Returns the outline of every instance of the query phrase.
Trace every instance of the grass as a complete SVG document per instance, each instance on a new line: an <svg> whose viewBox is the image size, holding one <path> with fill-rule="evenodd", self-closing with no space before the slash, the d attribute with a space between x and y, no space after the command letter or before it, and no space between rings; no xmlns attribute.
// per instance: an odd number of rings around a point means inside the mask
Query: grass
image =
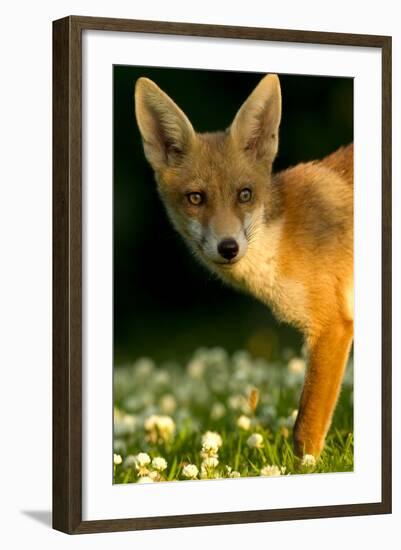
<svg viewBox="0 0 401 550"><path fill-rule="evenodd" d="M156 366L150 358L141 358L132 365L116 367L114 381L115 412L114 419L114 483L123 483L182 480L190 478L198 479L336 472L353 470L353 387L352 363L348 367L340 398L323 454L317 463L302 463L294 456L292 444L292 429L297 413L296 409L301 390L305 367L304 360L293 356L289 350L280 361L273 362L251 357L246 351L239 351L230 356L222 348L198 349L184 366L172 362ZM166 462L153 460L161 456Z"/></svg>

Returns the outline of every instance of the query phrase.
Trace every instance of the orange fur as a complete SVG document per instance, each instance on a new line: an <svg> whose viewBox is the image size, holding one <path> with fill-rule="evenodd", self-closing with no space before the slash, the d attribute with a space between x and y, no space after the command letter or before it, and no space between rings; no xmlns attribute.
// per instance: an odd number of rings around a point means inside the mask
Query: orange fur
<svg viewBox="0 0 401 550"><path fill-rule="evenodd" d="M349 292L353 292L353 147L349 146L340 150L321 161L297 166L278 175L284 196L285 225L280 250L279 270L288 277L296 278L307 291L307 325L302 327L307 339L309 354L309 364L294 432L297 453L318 456L323 448L325 438L337 400L353 336L353 308L349 301ZM318 201L310 213L312 201ZM322 219L314 219L318 211Z"/></svg>

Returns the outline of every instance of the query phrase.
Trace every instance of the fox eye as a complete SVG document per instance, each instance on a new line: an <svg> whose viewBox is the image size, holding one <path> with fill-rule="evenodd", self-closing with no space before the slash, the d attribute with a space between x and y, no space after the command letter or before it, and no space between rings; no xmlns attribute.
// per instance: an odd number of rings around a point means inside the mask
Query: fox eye
<svg viewBox="0 0 401 550"><path fill-rule="evenodd" d="M244 203L245 203L250 201L252 197L252 193L251 189L248 188L244 188L240 190L238 194L238 198L239 202Z"/></svg>
<svg viewBox="0 0 401 550"><path fill-rule="evenodd" d="M193 205L197 206L201 205L204 201L204 196L202 193L198 192L192 192L187 194L187 198L189 202Z"/></svg>

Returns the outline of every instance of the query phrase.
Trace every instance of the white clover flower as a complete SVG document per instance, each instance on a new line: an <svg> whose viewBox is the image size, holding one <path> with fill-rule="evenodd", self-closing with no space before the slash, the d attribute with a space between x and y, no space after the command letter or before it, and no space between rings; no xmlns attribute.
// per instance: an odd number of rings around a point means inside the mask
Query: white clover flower
<svg viewBox="0 0 401 550"><path fill-rule="evenodd" d="M228 398L228 404L231 409L235 410L239 410L241 407L243 400L243 396L236 394L232 395Z"/></svg>
<svg viewBox="0 0 401 550"><path fill-rule="evenodd" d="M158 419L159 419L159 415L152 415L145 419L144 424L145 429L149 431L157 427Z"/></svg>
<svg viewBox="0 0 401 550"><path fill-rule="evenodd" d="M167 415L172 414L175 410L177 406L177 403L175 397L171 394L166 394L161 397L161 398L159 402L160 407L162 412Z"/></svg>
<svg viewBox="0 0 401 550"><path fill-rule="evenodd" d="M211 469L213 469L217 467L219 463L219 461L217 457L211 456L206 458L202 461L202 468Z"/></svg>
<svg viewBox="0 0 401 550"><path fill-rule="evenodd" d="M135 429L137 422L136 417L130 414L121 414L121 411L118 415L115 414L114 421L114 436L118 437L133 433Z"/></svg>
<svg viewBox="0 0 401 550"><path fill-rule="evenodd" d="M147 476L143 476L138 479L137 483L153 483L154 481L151 477Z"/></svg>
<svg viewBox="0 0 401 550"><path fill-rule="evenodd" d="M205 362L202 359L198 358L194 358L188 363L187 368L187 372L189 377L195 379L201 379L203 376L206 366Z"/></svg>
<svg viewBox="0 0 401 550"><path fill-rule="evenodd" d="M305 454L303 457L302 462L302 466L307 467L314 467L316 464L316 460L314 456L310 454Z"/></svg>
<svg viewBox="0 0 401 550"><path fill-rule="evenodd" d="M167 467L167 461L162 457L154 457L152 461L152 466L156 471L160 472L164 471Z"/></svg>
<svg viewBox="0 0 401 550"><path fill-rule="evenodd" d="M121 411L118 407L114 407L114 420L117 421L121 421L124 415L123 411Z"/></svg>
<svg viewBox="0 0 401 550"><path fill-rule="evenodd" d="M163 386L167 385L170 381L170 375L168 371L162 369L158 369L153 378L154 383L159 386Z"/></svg>
<svg viewBox="0 0 401 550"><path fill-rule="evenodd" d="M130 414L124 414L123 418L122 419L122 423L129 431L133 431L137 423L137 420L135 416Z"/></svg>
<svg viewBox="0 0 401 550"><path fill-rule="evenodd" d="M170 440L174 434L175 430L175 424L172 418L168 416L158 415L151 415L145 420L144 425L145 428L148 433L148 438L152 443L161 442L166 442Z"/></svg>
<svg viewBox="0 0 401 550"><path fill-rule="evenodd" d="M120 465L122 463L122 459L121 455L114 453L114 465Z"/></svg>
<svg viewBox="0 0 401 550"><path fill-rule="evenodd" d="M218 455L218 450L219 448L214 441L205 441L202 446L202 449L200 454L202 458L213 457L217 457Z"/></svg>
<svg viewBox="0 0 401 550"><path fill-rule="evenodd" d="M213 420L218 420L224 417L226 413L226 409L224 405L221 403L217 402L213 404L211 409L210 416Z"/></svg>
<svg viewBox="0 0 401 550"><path fill-rule="evenodd" d="M274 465L268 465L264 467L260 470L260 475L266 477L280 476L283 472L282 471L278 466Z"/></svg>
<svg viewBox="0 0 401 550"><path fill-rule="evenodd" d="M134 467L136 463L136 458L134 455L130 454L124 459L123 463L123 467L124 469L128 469Z"/></svg>
<svg viewBox="0 0 401 550"><path fill-rule="evenodd" d="M247 445L251 448L262 448L263 446L263 436L257 433L253 433L247 440Z"/></svg>
<svg viewBox="0 0 401 550"><path fill-rule="evenodd" d="M164 441L168 441L172 436L174 434L175 428L175 424L173 420L170 416L160 416L158 420L157 427L159 431L161 437Z"/></svg>
<svg viewBox="0 0 401 550"><path fill-rule="evenodd" d="M215 348L211 348L208 352L208 360L209 362L214 364L215 365L224 365L227 360L228 356L226 350L220 347L213 347Z"/></svg>
<svg viewBox="0 0 401 550"><path fill-rule="evenodd" d="M203 434L202 439L202 445L208 445L211 447L215 447L220 448L222 445L222 440L221 435L216 432L208 431Z"/></svg>
<svg viewBox="0 0 401 550"><path fill-rule="evenodd" d="M143 477L148 476L149 472L149 471L147 466L150 464L151 460L150 456L146 453L141 452L135 456L135 467L137 471L137 473L139 477Z"/></svg>
<svg viewBox="0 0 401 550"><path fill-rule="evenodd" d="M238 370L242 370L246 371L248 368L252 366L252 359L248 351L242 350L237 350L232 356L232 361L234 365Z"/></svg>
<svg viewBox="0 0 401 550"><path fill-rule="evenodd" d="M192 464L187 464L183 467L182 471L182 475L187 478L190 479L195 479L198 475L199 471L196 465Z"/></svg>
<svg viewBox="0 0 401 550"><path fill-rule="evenodd" d="M293 357L288 363L288 370L293 374L300 375L304 374L304 373L306 369L306 363L304 359L296 357Z"/></svg>
<svg viewBox="0 0 401 550"><path fill-rule="evenodd" d="M240 473L238 471L232 470L232 467L228 465L226 465L226 469L228 477L231 478L236 478L240 477Z"/></svg>
<svg viewBox="0 0 401 550"><path fill-rule="evenodd" d="M214 478L221 477L215 470L219 463L219 461L217 457L207 457L202 461L201 466L201 471L200 475L201 479L210 479Z"/></svg>
<svg viewBox="0 0 401 550"><path fill-rule="evenodd" d="M141 378L145 378L150 376L152 372L155 367L154 361L152 359L145 357L141 358L140 358L135 362L134 369L135 375L139 376Z"/></svg>
<svg viewBox="0 0 401 550"><path fill-rule="evenodd" d="M251 419L248 417L244 415L241 415L237 420L237 426L242 429L246 431L247 431L250 429L251 425Z"/></svg>
<svg viewBox="0 0 401 550"><path fill-rule="evenodd" d="M201 347L197 349L196 349L192 355L190 361L195 360L199 360L205 364L205 366L207 366L209 355L209 348L205 347Z"/></svg>
<svg viewBox="0 0 401 550"><path fill-rule="evenodd" d="M148 476L150 478L154 481L159 481L161 480L161 476L159 472L155 470L151 470L153 471L149 471ZM145 477L147 476L142 476Z"/></svg>
<svg viewBox="0 0 401 550"><path fill-rule="evenodd" d="M235 395L231 395L228 399L228 406L232 409L236 411L239 411L246 415L252 413L252 409L249 405L248 400L244 395L237 394L233 394Z"/></svg>
<svg viewBox="0 0 401 550"><path fill-rule="evenodd" d="M141 452L142 453L138 453L135 457L135 463L137 467L143 467L149 465L151 461L151 459L149 455L147 453Z"/></svg>

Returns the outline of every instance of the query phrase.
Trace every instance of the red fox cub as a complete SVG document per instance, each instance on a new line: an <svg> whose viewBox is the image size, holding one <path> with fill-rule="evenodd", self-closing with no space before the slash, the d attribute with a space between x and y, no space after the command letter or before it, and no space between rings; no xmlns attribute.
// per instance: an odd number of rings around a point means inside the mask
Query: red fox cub
<svg viewBox="0 0 401 550"><path fill-rule="evenodd" d="M239 110L227 131L197 134L186 115L155 83L145 77L137 80L135 93L136 117L143 141L145 155L154 170L159 193L174 226L200 259L215 273L228 283L251 294L272 309L279 318L296 326L303 332L308 348L309 362L294 430L295 450L299 457L308 454L318 457L322 451L338 396L353 337L353 145L345 146L322 160L302 164L272 175L272 165L278 150L279 127L281 116L281 92L278 76L271 74L263 78Z"/></svg>

